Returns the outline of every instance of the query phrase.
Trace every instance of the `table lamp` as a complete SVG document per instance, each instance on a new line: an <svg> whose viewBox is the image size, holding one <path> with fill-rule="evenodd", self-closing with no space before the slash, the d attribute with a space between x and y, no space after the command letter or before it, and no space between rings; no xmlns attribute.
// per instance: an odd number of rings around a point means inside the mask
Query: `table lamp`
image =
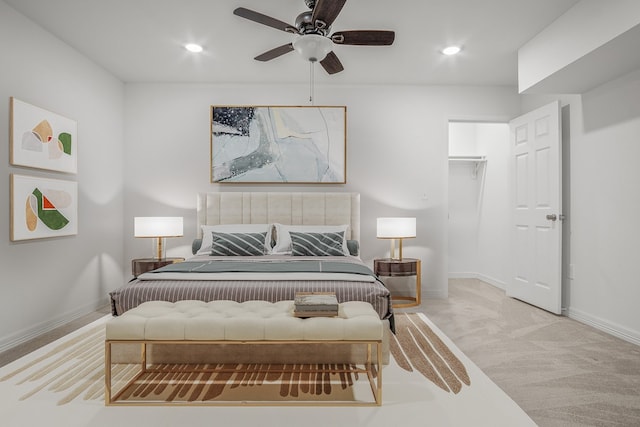
<svg viewBox="0 0 640 427"><path fill-rule="evenodd" d="M390 258L395 259L402 260L402 240L405 238L416 238L416 218L404 217L388 218L377 218L377 238L382 239L391 239ZM395 257L395 241L399 240L399 251L398 258Z"/></svg>
<svg viewBox="0 0 640 427"><path fill-rule="evenodd" d="M183 236L183 217L134 217L134 236L137 238L154 238L154 259L165 259L165 237L179 237Z"/></svg>

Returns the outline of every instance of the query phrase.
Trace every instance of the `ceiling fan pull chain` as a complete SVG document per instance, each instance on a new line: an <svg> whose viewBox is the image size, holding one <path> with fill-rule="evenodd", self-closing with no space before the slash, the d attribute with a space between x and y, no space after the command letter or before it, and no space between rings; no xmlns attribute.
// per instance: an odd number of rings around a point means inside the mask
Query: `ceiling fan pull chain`
<svg viewBox="0 0 640 427"><path fill-rule="evenodd" d="M309 61L310 67L310 94L309 101L312 106L314 101L314 99L313 101L314 93L314 63L313 61Z"/></svg>

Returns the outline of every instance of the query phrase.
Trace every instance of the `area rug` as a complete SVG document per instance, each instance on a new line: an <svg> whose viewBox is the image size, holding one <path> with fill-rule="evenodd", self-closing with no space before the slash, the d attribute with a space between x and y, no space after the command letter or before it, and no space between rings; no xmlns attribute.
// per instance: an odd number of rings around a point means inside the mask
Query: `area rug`
<svg viewBox="0 0 640 427"><path fill-rule="evenodd" d="M76 331L0 369L0 422L6 427L33 426L199 426L223 425L246 426L387 426L400 422L405 426L526 426L535 424L519 407L472 362L424 315L400 313L396 315L396 334L391 341L391 362L382 369L383 387L381 407L243 406L201 406L177 407L162 406L108 407L104 406L104 325L108 316ZM312 399L359 399L362 393L362 374L303 374L310 366L275 366L272 371L260 374L229 373L214 379L211 374L173 373L170 379L157 374L129 392L137 397L162 395L164 399L196 402L216 398L252 398L272 395L274 399L296 402ZM114 372L115 376L127 376L127 365Z"/></svg>

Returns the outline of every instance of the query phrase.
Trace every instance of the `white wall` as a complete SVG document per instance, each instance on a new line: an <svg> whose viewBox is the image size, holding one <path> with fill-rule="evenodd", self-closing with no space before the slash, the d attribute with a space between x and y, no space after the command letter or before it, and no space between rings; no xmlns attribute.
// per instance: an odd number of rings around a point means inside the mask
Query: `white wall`
<svg viewBox="0 0 640 427"><path fill-rule="evenodd" d="M0 325L0 351L90 311L107 302L107 292L122 283L122 254L123 106L124 86L118 80L18 13L0 0L0 118L0 132L4 155L0 164L0 198L2 202L0 236L0 300L3 304ZM9 100L11 96L78 120L78 172L75 176L9 165ZM9 242L9 177L11 173L78 181L78 236L16 242Z"/></svg>
<svg viewBox="0 0 640 427"><path fill-rule="evenodd" d="M307 104L308 86L287 86L127 84L126 89L126 122L125 141L127 149L125 168L125 260L149 255L149 243L132 238L133 217L143 215L177 215L185 217L185 237L168 240L168 256L189 256L191 240L195 237L195 201L197 192L214 191L352 191L362 193L362 258L372 264L373 258L388 255L389 242L375 239L375 223L378 216L417 216L419 237L405 241L404 254L408 257L417 257L423 260L423 295L443 297L447 295L447 122L453 116L489 116L512 117L519 113L519 99L515 88L507 87L316 86L316 105L347 105L347 185L314 185L249 186L210 184L209 179L209 105L303 105ZM126 265L124 274L130 274Z"/></svg>
<svg viewBox="0 0 640 427"><path fill-rule="evenodd" d="M564 211L568 218L564 225L568 228L569 242L565 252L575 271L575 279L568 279L565 269L564 304L568 315L626 339L640 344L640 312L637 305L640 300L640 280L636 267L640 258L640 168L638 162L640 150L640 70L579 96L541 97L532 95L523 97L523 111L529 111L554 98L561 98L563 106L563 120L568 129L564 137L565 144L563 164L570 187L569 200L565 201Z"/></svg>
<svg viewBox="0 0 640 427"><path fill-rule="evenodd" d="M485 155L486 163L478 165L477 175L474 174L475 163L449 162L449 260L448 271L449 277L468 277L479 278L504 289L507 283L511 259L509 248L510 215L508 200L509 131L508 123L452 122L449 127L449 151L451 156L472 155Z"/></svg>
<svg viewBox="0 0 640 427"><path fill-rule="evenodd" d="M553 93L561 90L565 93L582 93L640 67L640 57L628 53L637 49L640 38L640 3L636 0L620 0L605 2L598 0L581 0L518 50L518 79L520 93Z"/></svg>

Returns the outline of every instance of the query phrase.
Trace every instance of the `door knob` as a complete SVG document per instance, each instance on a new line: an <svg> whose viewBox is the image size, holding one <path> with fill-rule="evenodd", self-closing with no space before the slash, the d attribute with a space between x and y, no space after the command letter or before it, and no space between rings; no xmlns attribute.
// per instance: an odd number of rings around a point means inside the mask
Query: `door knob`
<svg viewBox="0 0 640 427"><path fill-rule="evenodd" d="M556 214L549 214L545 216L547 220L556 221L557 219L557 218Z"/></svg>

